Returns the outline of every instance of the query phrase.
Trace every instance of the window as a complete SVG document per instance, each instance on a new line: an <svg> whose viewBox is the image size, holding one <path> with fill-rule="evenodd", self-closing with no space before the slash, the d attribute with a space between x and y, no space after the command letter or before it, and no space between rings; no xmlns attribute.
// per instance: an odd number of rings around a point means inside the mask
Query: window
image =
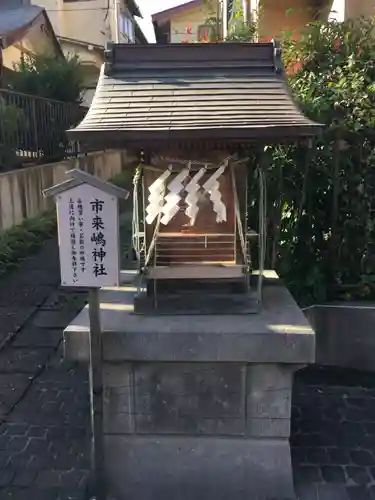
<svg viewBox="0 0 375 500"><path fill-rule="evenodd" d="M135 43L135 38L134 23L133 21L128 15L124 14L120 14L119 19L119 29L120 35L121 35L130 43Z"/></svg>
<svg viewBox="0 0 375 500"><path fill-rule="evenodd" d="M200 25L198 28L197 37L198 41L206 42L211 41L211 39L214 35L216 26L210 25Z"/></svg>

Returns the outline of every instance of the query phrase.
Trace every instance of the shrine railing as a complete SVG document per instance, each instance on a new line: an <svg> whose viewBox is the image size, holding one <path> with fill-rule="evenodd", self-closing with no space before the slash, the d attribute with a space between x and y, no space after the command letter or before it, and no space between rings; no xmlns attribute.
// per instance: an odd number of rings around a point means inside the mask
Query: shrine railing
<svg viewBox="0 0 375 500"><path fill-rule="evenodd" d="M78 144L68 140L65 131L80 122L86 113L88 108L72 103L67 103L30 95L15 92L0 88L0 170L7 170L22 166L26 163L35 163L48 162L75 157L79 152Z"/></svg>

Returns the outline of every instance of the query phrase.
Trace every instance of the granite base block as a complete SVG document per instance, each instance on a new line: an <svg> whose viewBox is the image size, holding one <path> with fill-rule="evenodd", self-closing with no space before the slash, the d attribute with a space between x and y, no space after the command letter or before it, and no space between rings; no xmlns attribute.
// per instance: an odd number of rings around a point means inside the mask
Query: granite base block
<svg viewBox="0 0 375 500"><path fill-rule="evenodd" d="M117 290L102 290L101 295L101 318L103 334L103 358L105 463L109 490L115 500L229 500L268 500L276 498L294 499L289 437L290 433L291 397L294 371L313 361L315 352L315 333L285 287L272 284L264 288L264 306L259 314L224 315L145 316L134 314L133 301L136 289L127 283ZM64 332L65 352L69 359L84 361L89 359L89 329L87 307Z"/></svg>
<svg viewBox="0 0 375 500"><path fill-rule="evenodd" d="M287 439L274 440L241 439L227 438L215 439L204 437L180 437L172 436L161 438L157 436L105 436L105 446L107 475L110 487L110 493L115 500L242 500L246 499L257 500L270 500L275 498L294 499L289 443Z"/></svg>

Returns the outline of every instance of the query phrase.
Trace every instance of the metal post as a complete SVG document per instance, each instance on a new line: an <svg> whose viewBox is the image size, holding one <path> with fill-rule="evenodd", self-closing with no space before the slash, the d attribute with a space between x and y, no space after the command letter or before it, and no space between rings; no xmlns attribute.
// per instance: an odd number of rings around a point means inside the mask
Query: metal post
<svg viewBox="0 0 375 500"><path fill-rule="evenodd" d="M103 393L102 370L102 336L100 320L100 310L99 289L93 288L89 290L89 308L90 330L90 365L89 369L90 381L91 416L92 436L92 442L91 455L93 479L93 491L95 500L106 500L106 490L104 474L103 424Z"/></svg>
<svg viewBox="0 0 375 500"><path fill-rule="evenodd" d="M245 24L248 24L249 20L248 11L248 0L242 0L243 19L243 20Z"/></svg>
<svg viewBox="0 0 375 500"><path fill-rule="evenodd" d="M226 41L228 37L228 0L223 0L223 10L222 14L223 34L223 40Z"/></svg>
<svg viewBox="0 0 375 500"><path fill-rule="evenodd" d="M0 88L2 88L3 82L3 55L4 43L2 38L0 38Z"/></svg>

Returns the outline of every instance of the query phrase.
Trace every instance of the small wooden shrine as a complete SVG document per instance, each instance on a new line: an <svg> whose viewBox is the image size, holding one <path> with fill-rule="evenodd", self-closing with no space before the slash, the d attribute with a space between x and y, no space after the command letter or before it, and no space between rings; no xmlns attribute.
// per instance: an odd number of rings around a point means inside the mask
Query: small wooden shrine
<svg viewBox="0 0 375 500"><path fill-rule="evenodd" d="M265 276L268 145L303 140L308 144L321 128L303 116L293 101L285 79L278 44L219 44L153 45L109 45L93 102L83 122L68 134L84 147L125 149L134 163L128 167L134 170L133 244L138 264L138 293L134 296L133 273L123 272L124 286L101 290L99 350L103 352L103 463L107 498L134 500L152 498L191 500L295 498L289 438L290 430L293 372L315 360L315 334L285 286ZM86 307L64 333L65 352L69 359L84 361L90 359L88 311ZM92 415L102 409L92 404ZM93 428L94 441L100 430Z"/></svg>
<svg viewBox="0 0 375 500"><path fill-rule="evenodd" d="M221 44L122 45L108 45L106 52L106 60L90 110L80 125L68 133L83 146L94 144L98 147L127 149L140 158L134 181L133 245L138 261L139 277L139 292L135 300L135 313L186 313L227 312L246 313L258 311L260 307L266 243L266 188L267 166L262 157L265 145L311 138L319 132L321 126L305 118L292 100L284 75L280 49L276 43L225 43ZM250 227L247 215L249 183L257 184L258 227Z"/></svg>

